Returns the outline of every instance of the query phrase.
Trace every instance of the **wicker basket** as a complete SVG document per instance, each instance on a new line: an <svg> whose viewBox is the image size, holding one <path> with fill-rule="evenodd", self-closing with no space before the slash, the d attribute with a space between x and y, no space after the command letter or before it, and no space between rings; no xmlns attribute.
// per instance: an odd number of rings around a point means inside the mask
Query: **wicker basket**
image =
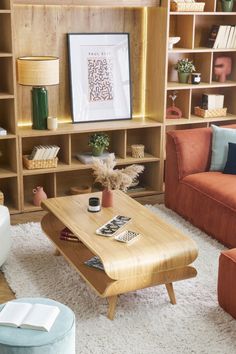
<svg viewBox="0 0 236 354"><path fill-rule="evenodd" d="M44 160L29 160L27 155L24 155L23 158L23 162L24 166L28 169L42 169L53 168L57 167L58 158L57 157L52 159Z"/></svg>
<svg viewBox="0 0 236 354"><path fill-rule="evenodd" d="M199 107L194 107L194 114L201 117L206 118L223 117L225 117L227 114L227 108L216 109L212 110L205 110Z"/></svg>
<svg viewBox="0 0 236 354"><path fill-rule="evenodd" d="M140 144L133 144L135 145L131 145L131 153L133 158L143 158L144 156L144 145Z"/></svg>
<svg viewBox="0 0 236 354"><path fill-rule="evenodd" d="M204 11L205 3L203 2L179 2L171 1L170 6L170 10L174 12L202 12Z"/></svg>
<svg viewBox="0 0 236 354"><path fill-rule="evenodd" d="M4 196L3 192L0 191L0 205L3 205L4 203Z"/></svg>

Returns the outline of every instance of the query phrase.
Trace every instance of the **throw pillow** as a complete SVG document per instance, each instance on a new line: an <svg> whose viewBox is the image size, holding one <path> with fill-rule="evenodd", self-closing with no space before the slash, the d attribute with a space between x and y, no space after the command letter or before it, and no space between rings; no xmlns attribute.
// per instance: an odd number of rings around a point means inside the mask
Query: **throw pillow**
<svg viewBox="0 0 236 354"><path fill-rule="evenodd" d="M213 131L212 148L211 164L210 169L212 171L223 171L224 168L227 160L228 150L228 144L229 142L236 143L236 129L227 128L223 128L213 125L212 126Z"/></svg>
<svg viewBox="0 0 236 354"><path fill-rule="evenodd" d="M236 144L234 143L229 143L228 146L229 146L228 150L228 154L227 161L225 167L223 171L223 173L228 174L236 174Z"/></svg>

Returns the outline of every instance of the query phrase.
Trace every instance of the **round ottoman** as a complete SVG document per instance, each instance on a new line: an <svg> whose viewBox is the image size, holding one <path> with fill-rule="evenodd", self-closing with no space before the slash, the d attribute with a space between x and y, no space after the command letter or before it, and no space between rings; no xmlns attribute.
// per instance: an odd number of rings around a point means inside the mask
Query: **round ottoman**
<svg viewBox="0 0 236 354"><path fill-rule="evenodd" d="M6 259L9 252L11 246L10 229L10 217L9 212L7 207L0 205L0 246L1 244L0 251L0 266L4 263Z"/></svg>
<svg viewBox="0 0 236 354"><path fill-rule="evenodd" d="M219 305L227 312L236 319L236 282L235 284L236 276L236 248L221 252L219 260L218 284L218 297Z"/></svg>
<svg viewBox="0 0 236 354"><path fill-rule="evenodd" d="M13 300L19 302L36 303L59 306L60 312L49 332L27 329L0 326L0 353L3 354L75 354L75 316L71 309L60 303L49 299L41 298L23 298L21 299ZM0 305L0 312L4 305Z"/></svg>

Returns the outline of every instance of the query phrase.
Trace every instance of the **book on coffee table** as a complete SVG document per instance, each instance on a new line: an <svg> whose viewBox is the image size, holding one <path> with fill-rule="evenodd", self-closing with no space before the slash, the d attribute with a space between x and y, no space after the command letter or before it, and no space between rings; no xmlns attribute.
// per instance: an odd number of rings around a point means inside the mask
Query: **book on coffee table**
<svg viewBox="0 0 236 354"><path fill-rule="evenodd" d="M21 328L32 329L44 331L49 331L54 323L60 311L60 309L56 306L47 305L43 304L35 304L25 303L10 301L4 307L0 313L0 326L20 327Z"/></svg>
<svg viewBox="0 0 236 354"><path fill-rule="evenodd" d="M90 259L84 262L84 264L86 264L88 266L96 268L100 270L103 270L104 272L104 267L99 257L97 256L95 256Z"/></svg>

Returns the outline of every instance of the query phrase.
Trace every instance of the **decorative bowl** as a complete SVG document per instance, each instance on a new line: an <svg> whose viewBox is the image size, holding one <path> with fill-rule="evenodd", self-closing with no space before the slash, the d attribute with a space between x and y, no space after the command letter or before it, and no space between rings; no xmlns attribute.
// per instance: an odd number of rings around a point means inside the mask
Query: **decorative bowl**
<svg viewBox="0 0 236 354"><path fill-rule="evenodd" d="M181 38L182 37L169 37L168 42L168 49L173 49L173 45L179 42Z"/></svg>

